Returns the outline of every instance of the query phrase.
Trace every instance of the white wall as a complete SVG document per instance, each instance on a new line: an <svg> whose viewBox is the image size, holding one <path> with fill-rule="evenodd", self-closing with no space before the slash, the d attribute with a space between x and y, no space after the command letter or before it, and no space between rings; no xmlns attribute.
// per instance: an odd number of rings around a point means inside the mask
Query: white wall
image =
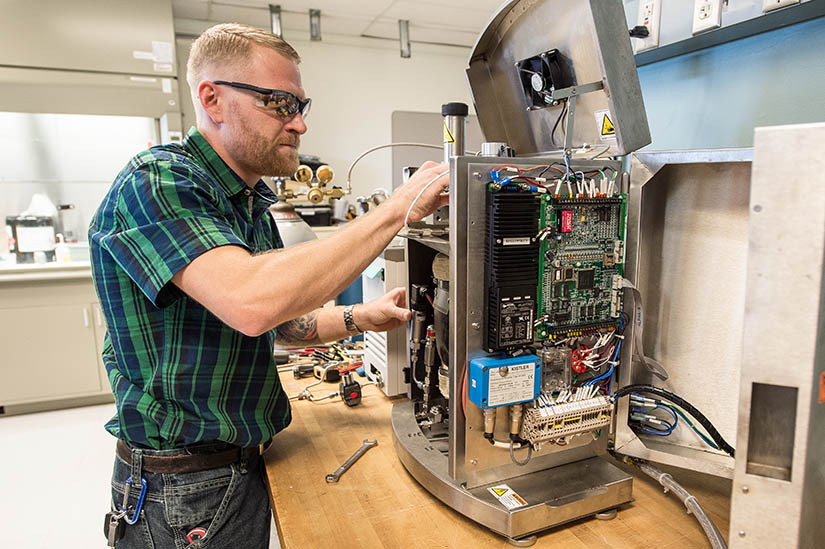
<svg viewBox="0 0 825 549"><path fill-rule="evenodd" d="M289 40L302 58L301 69L304 87L313 104L307 123L309 130L302 140L301 152L319 156L337 172L333 184L344 187L348 166L364 149L391 141L391 115L394 110L439 112L443 103L454 101L464 102L472 106L470 91L464 75L470 51L466 48L433 46L414 44L411 59L400 58L397 42L349 38L335 35L328 40L325 34L323 41ZM353 192L355 196L367 194L377 187L391 188L392 171L391 152L383 149L361 160L353 173ZM180 79L181 99L185 128L190 127L194 119L188 87L182 74ZM178 39L177 43L180 67L184 66L191 40Z"/></svg>

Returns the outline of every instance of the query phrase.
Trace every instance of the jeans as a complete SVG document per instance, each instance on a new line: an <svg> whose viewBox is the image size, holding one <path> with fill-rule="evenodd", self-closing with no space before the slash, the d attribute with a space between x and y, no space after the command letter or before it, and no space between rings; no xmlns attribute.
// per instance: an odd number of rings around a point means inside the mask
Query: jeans
<svg viewBox="0 0 825 549"><path fill-rule="evenodd" d="M141 514L134 525L125 525L124 533L115 546L119 549L178 549L267 548L269 544L271 513L263 457L256 455L224 467L189 473L153 473L143 470L142 475L148 483ZM112 509L121 508L126 481L132 474L133 467L116 455L112 479ZM130 485L128 517L132 518L141 488L140 478ZM180 449L162 451L144 450L142 455L161 456L185 455L188 451ZM191 535L192 542L187 541L187 535L196 528L202 528L205 533L199 541L196 533Z"/></svg>

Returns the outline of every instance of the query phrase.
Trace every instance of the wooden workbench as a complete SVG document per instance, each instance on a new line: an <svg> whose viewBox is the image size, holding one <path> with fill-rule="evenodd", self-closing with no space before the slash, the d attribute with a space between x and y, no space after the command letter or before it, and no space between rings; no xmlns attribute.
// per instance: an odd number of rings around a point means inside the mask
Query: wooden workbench
<svg viewBox="0 0 825 549"><path fill-rule="evenodd" d="M338 398L313 403L305 400L292 401L293 420L288 429L277 435L265 456L275 520L284 549L333 547L338 548L395 548L510 547L504 538L453 511L420 486L401 464L394 451L390 416L392 404L376 386L367 386L360 406L349 408ZM665 548L709 547L703 531L677 498L664 494L659 485L630 466L619 465L634 476L633 494L635 501L620 508L617 518L607 521L587 518L541 533L534 548L562 547ZM662 467L699 500L711 518L727 539L731 481ZM328 484L324 477L342 464L361 444L364 439L378 439L378 446L369 450L336 484ZM296 380L289 371L280 375L288 395L296 394L315 379ZM319 397L336 389L337 385L323 384L312 389Z"/></svg>

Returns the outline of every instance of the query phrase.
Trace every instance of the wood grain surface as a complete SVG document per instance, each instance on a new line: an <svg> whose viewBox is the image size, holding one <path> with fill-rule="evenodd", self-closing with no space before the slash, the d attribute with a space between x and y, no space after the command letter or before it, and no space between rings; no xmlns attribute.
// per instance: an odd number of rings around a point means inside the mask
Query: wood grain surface
<svg viewBox="0 0 825 549"><path fill-rule="evenodd" d="M287 429L276 436L265 457L274 515L282 545L285 549L322 547L347 548L500 548L511 547L504 538L457 513L430 494L409 475L394 451L390 416L393 400L386 398L376 386L363 388L362 404L349 409L338 397L315 403L304 400L292 401L293 421ZM634 476L633 493L635 501L620 507L617 518L607 521L586 518L542 532L534 548L596 548L703 548L709 545L700 526L676 497L664 494L660 486L631 466L618 465ZM731 481L671 468L662 467L696 497L725 537L728 533ZM364 439L378 439L378 446L371 449L342 476L337 484L328 484L324 477L339 467L361 444ZM288 395L294 395L315 379L296 380L288 370L280 375ZM337 389L337 385L325 383L314 388L313 394L321 396Z"/></svg>

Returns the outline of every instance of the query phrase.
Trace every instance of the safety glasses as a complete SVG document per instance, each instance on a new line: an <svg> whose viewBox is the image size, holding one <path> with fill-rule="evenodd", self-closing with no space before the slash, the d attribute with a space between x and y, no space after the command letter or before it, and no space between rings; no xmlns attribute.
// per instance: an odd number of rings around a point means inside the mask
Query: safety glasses
<svg viewBox="0 0 825 549"><path fill-rule="evenodd" d="M258 106L270 112L279 118L285 121L290 120L299 113L306 119L311 106L311 99L309 98L302 100L290 92L279 90L262 88L248 84L236 82L222 81L214 81L213 83L217 85L224 85L239 89L249 90L258 94L257 102Z"/></svg>

